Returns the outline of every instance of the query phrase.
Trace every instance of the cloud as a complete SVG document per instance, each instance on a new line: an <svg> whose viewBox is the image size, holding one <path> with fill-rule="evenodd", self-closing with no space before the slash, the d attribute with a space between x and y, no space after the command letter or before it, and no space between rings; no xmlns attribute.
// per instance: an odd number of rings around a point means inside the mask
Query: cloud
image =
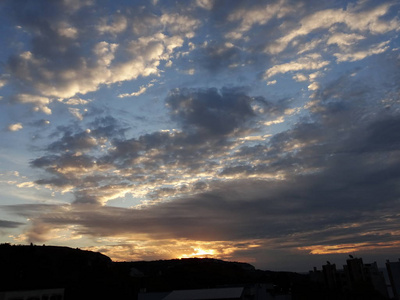
<svg viewBox="0 0 400 300"><path fill-rule="evenodd" d="M327 66L330 62L326 60L322 60L322 56L317 53L312 53L291 62L273 66L266 71L263 78L267 79L276 75L279 74L295 71L310 70L317 70Z"/></svg>
<svg viewBox="0 0 400 300"><path fill-rule="evenodd" d="M243 63L243 58L240 49L233 44L229 42L222 43L215 41L205 42L201 47L194 51L195 61L200 64L200 66L206 69L211 72L226 70L226 68L239 65Z"/></svg>
<svg viewBox="0 0 400 300"><path fill-rule="evenodd" d="M389 49L389 41L387 41L373 46L369 49L368 50L358 51L351 53L336 53L333 55L337 58L337 62L352 61L356 61L361 60L372 55L374 55L382 53Z"/></svg>
<svg viewBox="0 0 400 300"><path fill-rule="evenodd" d="M18 94L12 98L15 103L29 104L33 105L33 110L36 111L40 111L48 115L50 115L52 112L50 108L47 106L53 101L49 98L35 95L25 94Z"/></svg>
<svg viewBox="0 0 400 300"><path fill-rule="evenodd" d="M24 4L20 8L10 4L13 11L11 15L21 28L30 34L31 43L27 45L28 51L15 54L9 57L6 67L10 74L12 85L22 85L29 93L22 93L18 98L20 103L36 103L35 109L49 114L51 112L47 105L55 98L68 99L96 91L102 86L132 80L141 76L145 77L160 74L159 66L161 61L167 61L171 59L175 49L181 47L187 38L191 38L195 35L194 31L200 26L200 21L187 14L165 13L158 17L145 11L142 16L140 11L134 11L130 9L123 13L119 12L114 14L110 17L103 15L101 11L88 9L92 1L81 2L73 1L52 3L49 7L45 6L46 1L39 2L47 9L40 10L35 14L36 18L31 18L29 13L31 8ZM119 38L129 30L138 31L139 36L132 35L128 38ZM80 10L85 10L86 19L76 18ZM146 24L146 32L142 32L138 24ZM116 42L105 39L105 35L110 35ZM92 32L94 22L98 32ZM69 13L65 13L64 6L70 9ZM29 96L32 100L25 100ZM51 5L52 15L49 11Z"/></svg>
<svg viewBox="0 0 400 300"><path fill-rule="evenodd" d="M7 127L8 131L18 131L22 129L23 129L23 125L20 123L14 123L16 124L11 124Z"/></svg>
<svg viewBox="0 0 400 300"><path fill-rule="evenodd" d="M319 89L319 84L315 82L312 82L309 86L308 84L308 89L311 90L315 91L315 90Z"/></svg>
<svg viewBox="0 0 400 300"><path fill-rule="evenodd" d="M4 87L8 82L8 79L6 77L2 76L1 78L0 76L0 88Z"/></svg>
<svg viewBox="0 0 400 300"><path fill-rule="evenodd" d="M242 139L257 130L252 128L260 118L266 119L274 118L285 113L286 103L273 104L261 97L249 97L242 88L227 88L219 89L212 88L208 89L173 89L166 99L166 106L170 113L171 120L181 129L164 130L127 139L124 135L125 129L113 118L105 117L85 125L87 130L80 126L59 127L53 136L58 138L46 147L46 154L30 162L32 166L46 171L49 177L41 179L37 183L63 189L74 187L75 203L91 203L103 204L128 194L141 198L156 199L170 198L183 193L189 195L198 192L199 184L203 182L203 188L208 189L206 182L218 174L220 169L215 161L217 157L224 158L237 143L248 143L252 139ZM182 174L191 174L191 177L182 177Z"/></svg>
<svg viewBox="0 0 400 300"><path fill-rule="evenodd" d="M205 9L210 10L213 8L215 0L196 0L196 4L200 7Z"/></svg>
<svg viewBox="0 0 400 300"><path fill-rule="evenodd" d="M66 8L71 10L74 11L81 9L81 8L86 6L90 6L94 4L94 1L92 0L62 0L62 3Z"/></svg>
<svg viewBox="0 0 400 300"><path fill-rule="evenodd" d="M327 44L329 45L333 44L337 44L340 49L345 50L359 41L365 39L365 36L358 34L353 33L349 34L343 33L335 33L327 39Z"/></svg>
<svg viewBox="0 0 400 300"><path fill-rule="evenodd" d="M160 60L168 58L173 49L182 45L182 39L175 37L169 38L162 34L159 34L153 37L143 38L130 42L127 46L128 53L132 57L124 62L114 62L117 45L113 43L102 42L98 43L94 46L92 51L96 60L93 65L89 62L90 58L80 58L81 62L75 69L64 68L55 73L50 68L56 67L56 65L45 66L49 64L35 58L33 54L29 54L29 59L14 57L10 66L13 74L22 80L31 84L44 95L48 97L69 98L74 97L77 93L84 94L97 90L101 84L108 84L135 79L139 76L147 76L158 73L158 65ZM23 63L25 71L21 70ZM35 96L37 98L43 98L45 97ZM31 73L33 76L26 76ZM49 82L49 76L52 76Z"/></svg>
<svg viewBox="0 0 400 300"><path fill-rule="evenodd" d="M71 114L79 120L81 121L83 120L83 116L80 111L80 109L76 108L70 108L68 109Z"/></svg>
<svg viewBox="0 0 400 300"><path fill-rule="evenodd" d="M307 35L316 30L331 28L334 25L340 23L345 25L348 29L361 32L367 32L373 34L382 34L399 28L399 21L395 18L389 21L380 20L380 18L388 13L392 4L386 3L367 10L362 10L362 7L353 7L349 4L346 10L338 9L328 9L315 12L301 19L299 27L290 31L285 35L277 39L277 41L267 47L266 51L271 54L277 54L285 50L289 43L299 37Z"/></svg>
<svg viewBox="0 0 400 300"><path fill-rule="evenodd" d="M308 79L308 77L301 73L298 73L294 75L293 78L294 80L300 82L309 80Z"/></svg>
<svg viewBox="0 0 400 300"><path fill-rule="evenodd" d="M110 33L111 34L115 35L120 33L126 30L128 25L128 21L126 17L120 14L117 14L110 17L104 17L104 18L100 20L100 24L98 25L97 26L97 30L102 34ZM106 19L110 18L112 22L107 22L108 20Z"/></svg>
<svg viewBox="0 0 400 300"><path fill-rule="evenodd" d="M167 31L173 35L182 36L188 38L192 38L195 36L195 32L194 32L201 23L200 20L198 20L189 16L180 14L163 14L160 19L161 23L166 27Z"/></svg>
<svg viewBox="0 0 400 300"><path fill-rule="evenodd" d="M71 98L64 101L60 100L64 103L68 105L72 105L74 106L81 105L85 105L89 103L91 101L89 100L82 99L78 97L73 97L75 98Z"/></svg>
<svg viewBox="0 0 400 300"><path fill-rule="evenodd" d="M139 90L137 92L121 94L118 95L119 98L132 97L138 96L146 92L148 88L153 86L155 84L149 84L146 86L140 86Z"/></svg>
<svg viewBox="0 0 400 300"><path fill-rule="evenodd" d="M29 124L32 126L37 127L41 127L48 126L50 123L50 121L45 119L42 119L35 121Z"/></svg>
<svg viewBox="0 0 400 300"><path fill-rule="evenodd" d="M32 223L28 235L31 239L42 240L54 229L74 225L74 233L96 237L112 237L133 240L192 240L210 242L208 249L213 249L212 241L231 242L236 245L243 241L253 240L262 245L264 251L313 251L317 253L342 245L333 252L337 253L346 249L372 249L380 244L390 245L398 240L398 223L396 213L398 193L397 185L400 163L397 157L400 127L396 112L390 113L383 109L376 111L376 115L355 119L354 114L361 113L363 102L350 102L335 98L319 103L321 109L314 112L311 120L300 122L289 129L272 137L268 143L241 147L224 166L221 178L235 178L209 182L207 190L177 197L173 200L139 208L95 207L82 201L92 195L91 187L96 188L98 195L114 191L109 197L115 197L125 192L128 186L114 185L113 189L106 185L89 187L86 180L76 195L80 200L73 205L61 206L47 206L45 210L30 206L13 206L7 208L22 216L27 216L41 221ZM188 95L193 96L194 90L170 95L171 111L177 110L175 117L181 117L185 124L201 131L205 125L192 117L190 110L196 107L207 92L223 102L223 96L215 94L214 90L199 91L197 103L190 103ZM121 157L123 146L127 146L125 155L134 151L153 151L163 145L170 147L180 139L169 142L171 134L157 134L115 144L119 152L117 157ZM339 88L341 83L354 88L354 82L347 80L334 83ZM202 152L190 158L195 161L204 163ZM263 174L282 174L279 178L262 179ZM335 120L325 117L335 113ZM147 176L154 170L147 169ZM174 175L168 168L168 176ZM169 151L169 160L174 152ZM190 148L193 152L200 148ZM60 164L60 159L52 161Z"/></svg>
<svg viewBox="0 0 400 300"><path fill-rule="evenodd" d="M275 3L270 3L266 5L261 5L250 7L241 7L231 12L227 18L228 22L236 22L240 21L239 26L234 29L226 34L225 37L229 39L238 39L243 38L243 34L249 31L253 26L258 25L265 25L271 20L275 18L281 19L286 15L295 10L295 5L289 5L286 0L281 0L279 1L275 1Z"/></svg>
<svg viewBox="0 0 400 300"><path fill-rule="evenodd" d="M172 113L173 118L177 119L182 125L190 130L194 130L200 133L222 135L232 133L235 129L239 129L243 123L255 114L250 106L251 98L242 94L237 94L233 91L227 90L222 90L220 95L217 89L199 90L198 91L186 89L178 89L171 92L166 101L166 103Z"/></svg>
<svg viewBox="0 0 400 300"><path fill-rule="evenodd" d="M4 220L0 220L0 228L16 228L22 225L24 225L24 223L17 222Z"/></svg>

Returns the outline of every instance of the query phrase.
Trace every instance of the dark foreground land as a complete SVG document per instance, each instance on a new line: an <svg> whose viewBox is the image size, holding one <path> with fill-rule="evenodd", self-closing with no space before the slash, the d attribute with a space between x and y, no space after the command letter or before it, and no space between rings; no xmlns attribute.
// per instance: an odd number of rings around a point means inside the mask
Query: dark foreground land
<svg viewBox="0 0 400 300"><path fill-rule="evenodd" d="M360 290L344 293L339 291L329 290L322 284L311 280L310 276L289 272L277 272L257 270L250 264L224 261L213 259L187 259L165 260L146 262L114 262L108 257L99 253L65 247L45 246L15 246L3 243L0 247L0 293L6 291L13 291L64 288L64 300L93 299L137 299L139 291L154 292L163 292L186 289L197 289L242 286L250 286L254 284L267 284L270 294L275 300L284 295L289 299L386 299L367 286Z"/></svg>

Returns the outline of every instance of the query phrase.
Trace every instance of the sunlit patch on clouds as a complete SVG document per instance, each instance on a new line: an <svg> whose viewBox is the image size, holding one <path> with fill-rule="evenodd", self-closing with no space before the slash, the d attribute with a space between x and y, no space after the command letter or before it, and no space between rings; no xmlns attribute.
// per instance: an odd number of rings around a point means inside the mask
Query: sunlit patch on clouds
<svg viewBox="0 0 400 300"><path fill-rule="evenodd" d="M300 57L298 60L287 63L276 65L268 69L264 75L266 79L279 74L296 71L307 70L317 70L327 66L330 62L322 59L321 55L317 53L307 54L305 57Z"/></svg>
<svg viewBox="0 0 400 300"><path fill-rule="evenodd" d="M137 92L133 92L129 94L127 93L118 95L119 98L131 97L135 97L140 95L146 92L148 88L154 85L155 84L149 84L146 86L140 86L140 88Z"/></svg>
<svg viewBox="0 0 400 300"><path fill-rule="evenodd" d="M310 254L326 254L349 253L354 253L362 251L366 251L379 249L390 248L400 248L400 241L395 241L393 242L371 243L354 243L334 245L318 245L306 247L300 247L299 250L305 250L310 251Z"/></svg>
<svg viewBox="0 0 400 300"><path fill-rule="evenodd" d="M0 223L5 241L53 243L101 251L116 260L135 260L201 256L253 262L259 267L280 269L289 256L298 258L294 270L311 267L301 263L301 257L377 250L390 256L398 246L398 216L387 217L398 207L400 125L399 110L398 4L392 2L348 1L340 5L286 0L253 2L197 0L182 4L157 1L134 4L117 1L111 6L100 1L43 1L35 3L4 1L0 19L6 26L0 59L1 119L5 143L0 150L3 202Z"/></svg>
<svg viewBox="0 0 400 300"><path fill-rule="evenodd" d="M349 61L356 61L361 60L369 56L379 54L384 52L389 49L389 46L387 46L389 42L390 41L386 41L381 43L377 45L373 45L370 49L362 51L358 51L353 53L345 53L339 54L341 53L337 53L333 54L336 56L338 62Z"/></svg>
<svg viewBox="0 0 400 300"><path fill-rule="evenodd" d="M246 241L236 242L221 241L205 242L193 240L162 240L152 241L137 239L132 239L132 243L123 244L118 243L119 239L112 239L106 239L108 245L104 246L98 246L86 247L85 250L100 251L109 256L114 260L119 261L124 261L128 255L130 260L138 260L143 259L150 260L154 260L159 257L163 257L171 259L176 258L191 258L195 257L200 258L216 258L230 260L233 258L233 254L237 252L245 252L250 249L256 248L260 246L257 241ZM241 261L248 261L249 257L243 257Z"/></svg>
<svg viewBox="0 0 400 300"><path fill-rule="evenodd" d="M14 123L16 124L11 124L6 128L10 131L18 131L22 129L23 129L23 125L20 123Z"/></svg>

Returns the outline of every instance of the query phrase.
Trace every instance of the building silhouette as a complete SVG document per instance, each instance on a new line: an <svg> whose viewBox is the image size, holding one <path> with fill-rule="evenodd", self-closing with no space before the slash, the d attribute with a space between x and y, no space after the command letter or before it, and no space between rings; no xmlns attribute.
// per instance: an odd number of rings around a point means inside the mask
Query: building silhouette
<svg viewBox="0 0 400 300"><path fill-rule="evenodd" d="M376 299L389 299L387 288L384 276L382 271L380 271L376 262L370 263L364 263L362 258L356 258L350 255L350 258L346 260L346 265L343 265L343 270L337 270L336 265L329 262L322 266L322 271L315 268L309 272L310 279L316 283L322 283L327 290L336 293L337 299L341 299L345 294L348 299L357 299L365 295L376 295ZM393 263L393 280L397 280L395 278L400 278L400 261L397 265Z"/></svg>
<svg viewBox="0 0 400 300"><path fill-rule="evenodd" d="M324 281L328 289L332 290L335 289L339 288L338 282L337 275L336 265L329 262L327 262L327 264L322 266L322 270Z"/></svg>
<svg viewBox="0 0 400 300"><path fill-rule="evenodd" d="M398 300L400 299L400 258L399 261L395 262L390 262L388 259L386 262L386 268L387 270L391 288L392 289L394 298Z"/></svg>

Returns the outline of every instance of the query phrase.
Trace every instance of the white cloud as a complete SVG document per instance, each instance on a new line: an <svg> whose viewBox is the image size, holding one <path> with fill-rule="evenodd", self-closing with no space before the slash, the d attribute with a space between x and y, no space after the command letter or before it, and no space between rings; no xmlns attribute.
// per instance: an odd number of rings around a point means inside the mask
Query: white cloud
<svg viewBox="0 0 400 300"><path fill-rule="evenodd" d="M78 29L73 26L72 26L66 22L61 22L57 24L55 29L58 33L60 36L68 38L73 39L77 38L78 34Z"/></svg>
<svg viewBox="0 0 400 300"><path fill-rule="evenodd" d="M291 108L285 109L284 114L287 115L292 115L296 114L300 112L302 108L301 107L297 107L295 108Z"/></svg>
<svg viewBox="0 0 400 300"><path fill-rule="evenodd" d="M275 80L271 80L273 81L269 81L268 80L267 85L273 85L277 83L277 81Z"/></svg>
<svg viewBox="0 0 400 300"><path fill-rule="evenodd" d="M322 72L320 71L319 71L309 74L309 80L311 81L315 81L318 77L322 76Z"/></svg>
<svg viewBox="0 0 400 300"><path fill-rule="evenodd" d="M111 17L111 21L107 20L107 18L100 19L100 24L95 28L102 34L104 34L109 33L115 35L122 32L126 30L128 25L128 21L126 17L122 15L115 15Z"/></svg>
<svg viewBox="0 0 400 300"><path fill-rule="evenodd" d="M8 82L6 79L2 78L0 78L0 88L1 88L7 84Z"/></svg>
<svg viewBox="0 0 400 300"><path fill-rule="evenodd" d="M52 102L49 98L41 96L28 94L19 94L14 97L14 101L18 103L29 104L35 105L34 106L34 111L40 111L46 114L52 114L51 109L47 106Z"/></svg>
<svg viewBox="0 0 400 300"><path fill-rule="evenodd" d="M34 110L39 110L49 114L51 112L46 105L50 103L49 97L55 97L64 99L73 97L78 94L84 94L95 91L103 84L110 84L135 79L140 76L147 76L159 73L158 67L161 60L169 60L175 48L183 46L183 39L179 36L167 36L161 33L158 33L152 36L144 37L131 41L128 45L123 45L127 55L127 60L115 62L115 53L119 45L103 41L95 44L92 50L93 55L87 58L83 57L80 58L81 63L75 68L66 67L56 72L52 71L57 67L50 64L44 60L38 59L30 52L25 52L20 55L21 61L14 74L34 86L45 97L32 95L23 95L19 96L19 103L33 103L37 104ZM38 72L40 76L35 76ZM92 62L95 57L95 63Z"/></svg>
<svg viewBox="0 0 400 300"><path fill-rule="evenodd" d="M97 30L89 42L81 41L81 32L87 32L87 28L82 28L69 22L73 19L50 22L49 26L62 37L77 40L71 41L64 39L54 40L54 54L47 57L38 50L26 51L16 56L10 65L10 76L15 78L24 84L33 91L30 99L22 95L18 97L18 102L37 104L34 109L48 114L52 113L48 107L51 98L67 99L98 90L101 85L109 85L125 81L133 80L141 76L145 77L160 74L159 66L172 66L171 58L176 48L181 47L184 43L184 39L193 37L197 28L201 24L200 20L190 16L176 13L164 14L159 17L150 13L142 15L136 14L130 19L118 12L112 16L104 18L100 17L100 21L94 25ZM68 9L74 11L91 4L93 1L85 1L69 0L62 3ZM117 36L126 30L131 24L133 29L139 28L140 33L139 37L135 34L121 39ZM98 34L112 34L117 43L112 43L104 39L97 42ZM63 56L76 63L68 64L64 63ZM62 103L74 105L79 104L71 100ZM136 26L145 20L143 30ZM0 87L6 84L6 80L0 79ZM205 5L208 1L199 1ZM193 49L193 44L189 44L189 48ZM166 64L160 64L166 60Z"/></svg>
<svg viewBox="0 0 400 300"><path fill-rule="evenodd" d="M35 182L29 181L31 182L24 182L17 184L17 187L20 188L24 188L28 187L29 188L34 187L36 186Z"/></svg>
<svg viewBox="0 0 400 300"><path fill-rule="evenodd" d="M262 124L266 126L269 126L282 123L285 121L284 116L282 116L274 120L270 121L263 122Z"/></svg>
<svg viewBox="0 0 400 300"><path fill-rule="evenodd" d="M148 88L154 85L155 84L149 84L146 86L140 86L139 90L137 92L121 94L118 95L119 98L131 97L138 96L146 92Z"/></svg>
<svg viewBox="0 0 400 300"><path fill-rule="evenodd" d="M337 58L337 62L351 61L350 62L361 60L369 56L382 53L389 49L389 41L388 41L375 45L367 50L354 52L352 53L336 53L333 55Z"/></svg>
<svg viewBox="0 0 400 300"><path fill-rule="evenodd" d="M83 116L80 111L80 109L76 108L70 108L68 109L71 114L79 120L81 121L83 120Z"/></svg>
<svg viewBox="0 0 400 300"><path fill-rule="evenodd" d="M160 22L159 17L153 14L142 14L139 16L135 16L132 21L131 29L133 33L137 36L149 36L155 33L163 30L163 26Z"/></svg>
<svg viewBox="0 0 400 300"><path fill-rule="evenodd" d="M18 131L22 129L23 129L23 125L20 123L13 123L15 124L11 124L7 127L8 131L14 131L12 132Z"/></svg>
<svg viewBox="0 0 400 300"><path fill-rule="evenodd" d="M271 19L276 18L281 18L283 17L295 9L295 5L288 5L286 0L281 0L273 4L268 4L263 7L257 6L251 8L245 7L238 9L228 16L228 21L233 22L240 21L240 25L234 30L226 34L226 38L238 39L242 38L243 34L251 29L255 25L264 25L268 23Z"/></svg>
<svg viewBox="0 0 400 300"><path fill-rule="evenodd" d="M214 4L215 1L213 0L196 0L196 2L197 6L198 6L205 9L210 10L213 8Z"/></svg>
<svg viewBox="0 0 400 300"><path fill-rule="evenodd" d="M276 65L270 68L265 72L264 77L266 79L280 73L285 73L293 71L309 70L313 70L320 69L328 65L331 62L322 60L322 55L315 53L309 54L294 61L287 63Z"/></svg>
<svg viewBox="0 0 400 300"><path fill-rule="evenodd" d="M187 38L193 38L195 34L194 31L201 23L198 19L192 18L188 16L175 13L176 14L163 14L159 20L165 27L167 31L175 35L183 36Z"/></svg>
<svg viewBox="0 0 400 300"><path fill-rule="evenodd" d="M322 43L325 42L326 39L324 38L320 38L322 39L315 39L310 42L306 43L301 45L300 49L297 54L301 54L313 50Z"/></svg>
<svg viewBox="0 0 400 300"><path fill-rule="evenodd" d="M349 34L343 33L335 33L328 39L327 44L329 45L333 44L337 44L339 48L343 49L347 49L348 47L353 45L357 42L366 38L362 35L357 34L353 33Z"/></svg>
<svg viewBox="0 0 400 300"><path fill-rule="evenodd" d="M88 6L93 5L94 0L62 0L62 2L66 8L72 11L76 11L85 6Z"/></svg>
<svg viewBox="0 0 400 300"><path fill-rule="evenodd" d="M89 103L90 102L89 100L85 100L78 97L73 97L75 98L71 98L65 101L62 102L68 105L75 105L73 106L80 105L85 105ZM60 99L61 102L64 99Z"/></svg>
<svg viewBox="0 0 400 300"><path fill-rule="evenodd" d="M171 67L173 63L172 62L171 60L168 60L165 65L165 67Z"/></svg>
<svg viewBox="0 0 400 300"><path fill-rule="evenodd" d="M118 46L118 44L112 43L108 43L104 41L96 44L93 50L93 53L98 57L97 61L99 65L109 66L115 57L115 52Z"/></svg>
<svg viewBox="0 0 400 300"><path fill-rule="evenodd" d="M187 70L184 72L190 75L194 75L195 73L195 69L193 68L191 68Z"/></svg>
<svg viewBox="0 0 400 300"><path fill-rule="evenodd" d="M295 74L292 78L296 81L298 82L307 81L308 79L308 77L301 73L299 73Z"/></svg>
<svg viewBox="0 0 400 300"><path fill-rule="evenodd" d="M345 10L341 9L330 9L319 11L302 19L300 22L300 27L291 31L277 40L276 42L266 48L266 53L275 54L282 52L288 45L291 42L298 37L306 35L317 29L327 29L338 23L345 24L350 30L365 31L374 34L380 34L388 32L392 30L399 30L400 26L400 22L395 18L386 22L379 19L379 18L387 13L392 4L386 3L368 11L359 11L352 9Z"/></svg>
<svg viewBox="0 0 400 300"><path fill-rule="evenodd" d="M145 77L159 72L158 67L161 60L169 60L170 57L175 48L181 47L183 43L183 39L178 36L169 37L161 33L159 33L149 37L142 37L131 42L127 48L133 59L116 64L110 68L110 77L107 81L108 83L112 83L135 79L139 76L143 76Z"/></svg>
<svg viewBox="0 0 400 300"><path fill-rule="evenodd" d="M380 34L388 32L394 30L398 31L400 27L400 23L398 19L394 18L389 21L385 21L378 19L387 14L390 8L395 3L385 3L367 11L357 11L357 7L353 10L349 8L344 22L349 28L353 30L364 31L368 31L374 34Z"/></svg>
<svg viewBox="0 0 400 300"><path fill-rule="evenodd" d="M317 82L313 82L309 85L308 86L308 90L310 90L314 91L318 89L319 89L319 84Z"/></svg>

